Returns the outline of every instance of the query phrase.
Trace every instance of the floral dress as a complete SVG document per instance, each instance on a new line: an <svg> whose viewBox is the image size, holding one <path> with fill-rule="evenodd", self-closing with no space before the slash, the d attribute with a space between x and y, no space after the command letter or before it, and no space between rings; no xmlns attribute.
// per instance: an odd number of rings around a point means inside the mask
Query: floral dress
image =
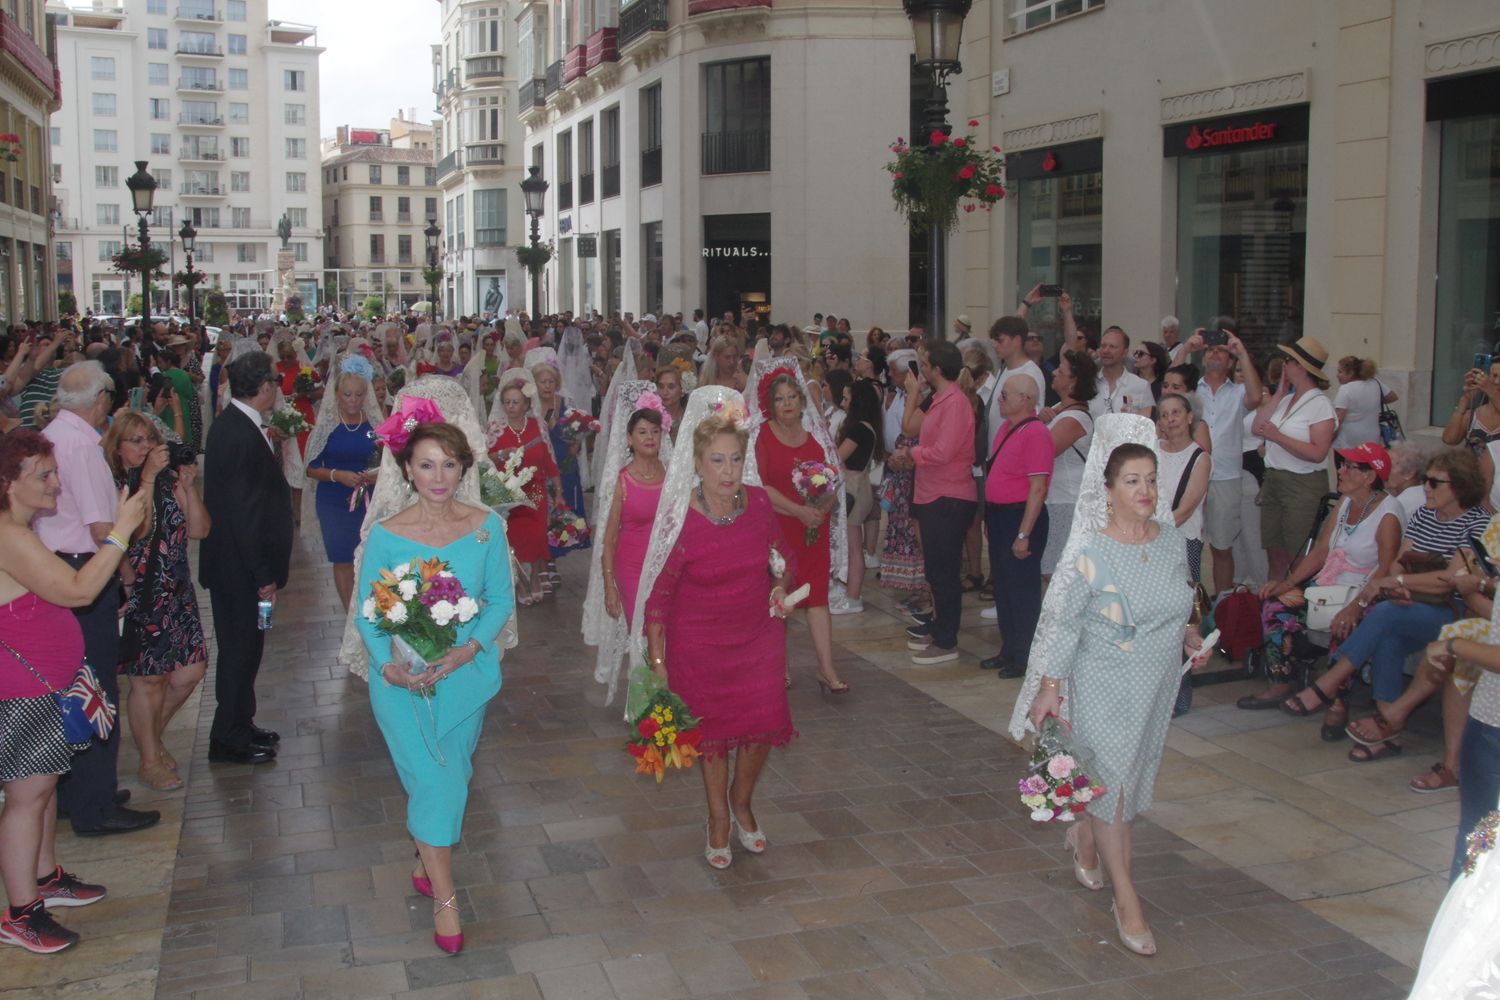
<svg viewBox="0 0 1500 1000"><path fill-rule="evenodd" d="M121 662L120 672L128 676L162 676L194 662L207 661L207 647L187 555L188 532L187 519L175 495L176 474L165 470L157 476L155 501L157 522L155 534L132 542L126 555L137 582L124 606L126 628L141 628L141 655L133 662ZM155 538L158 551L155 578L148 595L146 575L151 539Z"/></svg>
<svg viewBox="0 0 1500 1000"><path fill-rule="evenodd" d="M881 559L880 580L886 588L921 592L926 586L923 557L911 508L914 494L915 470L893 470L887 465L879 496L883 505L888 505L887 528ZM895 445L898 449L915 445L918 440L902 434L897 437Z"/></svg>
<svg viewBox="0 0 1500 1000"><path fill-rule="evenodd" d="M560 404L546 414L546 422L557 464L564 503L567 508L586 519L587 511L578 455L570 454L570 442L564 427L564 422L574 409ZM568 550L549 546L551 558L555 559L575 550L589 548L591 543L587 541Z"/></svg>

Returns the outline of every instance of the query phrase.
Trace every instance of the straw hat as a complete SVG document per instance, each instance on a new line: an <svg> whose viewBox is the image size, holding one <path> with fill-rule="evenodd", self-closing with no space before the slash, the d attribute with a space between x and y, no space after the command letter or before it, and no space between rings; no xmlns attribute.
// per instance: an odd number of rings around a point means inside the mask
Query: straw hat
<svg viewBox="0 0 1500 1000"><path fill-rule="evenodd" d="M1290 345L1278 345L1278 349L1309 373L1316 380L1326 386L1329 382L1328 376L1323 372L1328 356L1328 351L1319 341L1310 337L1304 337Z"/></svg>

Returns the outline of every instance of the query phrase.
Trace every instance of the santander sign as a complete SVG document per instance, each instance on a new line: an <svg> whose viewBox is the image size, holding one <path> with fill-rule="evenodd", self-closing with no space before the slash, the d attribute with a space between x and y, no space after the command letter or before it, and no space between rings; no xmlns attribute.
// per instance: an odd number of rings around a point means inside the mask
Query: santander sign
<svg viewBox="0 0 1500 1000"><path fill-rule="evenodd" d="M1185 145L1189 150L1254 142L1266 141L1274 139L1278 125L1274 123L1257 122L1251 125L1221 128L1206 128L1201 130L1196 126L1192 127L1185 141Z"/></svg>

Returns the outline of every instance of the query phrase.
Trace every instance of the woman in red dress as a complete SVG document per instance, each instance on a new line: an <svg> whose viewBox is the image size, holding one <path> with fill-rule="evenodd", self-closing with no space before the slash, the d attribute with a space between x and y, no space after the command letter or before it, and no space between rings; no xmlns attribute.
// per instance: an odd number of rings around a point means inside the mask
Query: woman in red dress
<svg viewBox="0 0 1500 1000"><path fill-rule="evenodd" d="M818 662L817 679L821 690L838 695L850 691L849 685L841 680L833 663L831 618L828 603L831 555L829 518L833 508L827 504L816 506L803 502L793 483L793 470L804 461L817 461L840 467L835 455L831 462L823 447L804 426L803 415L808 401L796 376L789 371L771 376L768 390L759 392L765 421L758 431L754 446L759 475L789 545L796 555L798 570L797 585L808 584L810 593L800 606L805 610ZM817 534L811 544L806 541L806 530L816 528Z"/></svg>
<svg viewBox="0 0 1500 1000"><path fill-rule="evenodd" d="M517 595L521 606L532 606L543 598L542 577L549 555L547 543L548 497L560 503L561 491L558 467L552 455L548 436L537 419L530 414L532 404L525 391L529 381L507 373L500 391L500 403L505 419L490 427L495 436L489 451L497 467L505 464L511 452L519 449L523 452L522 466L534 470L524 490L533 507L517 507L508 512L507 535L515 561L529 570L524 577L530 593Z"/></svg>
<svg viewBox="0 0 1500 1000"><path fill-rule="evenodd" d="M288 476L292 489L292 502L295 524L300 525L302 504L303 462L311 427L317 419L317 408L322 396L322 389L319 385L309 392L298 393L295 384L302 367L297 354L297 350L290 339L282 338L276 342L276 352L278 359L273 368L282 381L280 386L283 396L294 406L307 422L309 430L296 435L296 455L286 457L297 471L296 476Z"/></svg>

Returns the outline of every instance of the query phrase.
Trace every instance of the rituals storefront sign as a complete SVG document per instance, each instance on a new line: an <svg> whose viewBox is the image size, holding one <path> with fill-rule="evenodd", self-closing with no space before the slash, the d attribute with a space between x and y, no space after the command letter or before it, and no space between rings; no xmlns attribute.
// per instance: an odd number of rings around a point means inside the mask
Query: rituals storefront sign
<svg viewBox="0 0 1500 1000"><path fill-rule="evenodd" d="M1308 110L1306 104L1252 114L1205 120L1166 127L1164 131L1164 154L1168 157L1209 155L1262 146L1305 141L1308 137Z"/></svg>

